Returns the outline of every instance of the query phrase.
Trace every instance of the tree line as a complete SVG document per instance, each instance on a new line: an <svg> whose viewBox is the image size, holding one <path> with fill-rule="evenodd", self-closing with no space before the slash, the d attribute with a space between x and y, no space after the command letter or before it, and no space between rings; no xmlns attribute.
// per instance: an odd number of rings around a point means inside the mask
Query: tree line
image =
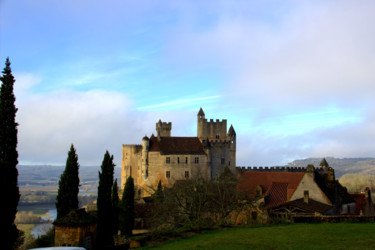
<svg viewBox="0 0 375 250"><path fill-rule="evenodd" d="M113 161L113 156L106 150L101 166L101 170L98 174L99 178L97 205L97 221L98 225L97 234L97 247L100 249L114 246L114 236L120 231L122 235L131 236L134 223L134 185L133 178L129 177L126 182L121 201L119 201L117 179L113 179L115 165ZM68 153L65 169L60 178L58 192L56 200L57 220L69 214L69 212L78 208L79 178L79 169L78 156L73 144L72 144Z"/></svg>

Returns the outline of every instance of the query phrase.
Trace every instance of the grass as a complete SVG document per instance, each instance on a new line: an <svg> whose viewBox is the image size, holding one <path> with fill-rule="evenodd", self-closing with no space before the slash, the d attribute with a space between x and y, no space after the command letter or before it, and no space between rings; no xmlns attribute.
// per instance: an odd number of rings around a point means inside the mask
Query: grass
<svg viewBox="0 0 375 250"><path fill-rule="evenodd" d="M358 224L346 223L327 223L325 224L295 224L276 226L234 228L218 231L211 231L185 238L174 240L158 246L153 246L159 249L213 249L217 250L222 249L375 249L375 239L374 234L375 228L375 224L369 223ZM149 249L154 247L145 247Z"/></svg>

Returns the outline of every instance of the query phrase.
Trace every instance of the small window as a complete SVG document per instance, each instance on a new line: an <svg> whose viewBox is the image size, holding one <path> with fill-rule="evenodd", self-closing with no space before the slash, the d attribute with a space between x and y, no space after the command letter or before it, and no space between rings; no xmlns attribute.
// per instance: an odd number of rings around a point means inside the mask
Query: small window
<svg viewBox="0 0 375 250"><path fill-rule="evenodd" d="M189 178L189 171L185 171L185 178Z"/></svg>
<svg viewBox="0 0 375 250"><path fill-rule="evenodd" d="M177 162L179 165L180 161L180 157L177 157Z"/></svg>
<svg viewBox="0 0 375 250"><path fill-rule="evenodd" d="M166 171L166 178L170 178L170 171Z"/></svg>
<svg viewBox="0 0 375 250"><path fill-rule="evenodd" d="M166 164L170 164L170 157L166 157Z"/></svg>
<svg viewBox="0 0 375 250"><path fill-rule="evenodd" d="M199 162L199 157L195 157L195 164L198 164Z"/></svg>
<svg viewBox="0 0 375 250"><path fill-rule="evenodd" d="M188 164L188 157L185 158L185 163Z"/></svg>
<svg viewBox="0 0 375 250"><path fill-rule="evenodd" d="M220 135L216 135L216 139L219 139L220 137Z"/></svg>
<svg viewBox="0 0 375 250"><path fill-rule="evenodd" d="M224 164L225 162L225 158L221 158L221 164Z"/></svg>

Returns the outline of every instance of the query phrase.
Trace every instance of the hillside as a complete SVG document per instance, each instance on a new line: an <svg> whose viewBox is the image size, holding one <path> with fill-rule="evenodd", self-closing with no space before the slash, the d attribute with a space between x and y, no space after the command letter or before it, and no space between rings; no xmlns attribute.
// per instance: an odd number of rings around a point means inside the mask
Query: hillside
<svg viewBox="0 0 375 250"><path fill-rule="evenodd" d="M340 178L342 176L346 174L375 174L375 158L343 158L325 157L330 166L334 168L336 178ZM288 163L288 166L299 167L305 167L309 164L313 164L315 167L319 167L319 165L323 157L319 158L310 158L294 160L293 162Z"/></svg>
<svg viewBox="0 0 375 250"><path fill-rule="evenodd" d="M52 166L48 165L40 166L22 165L17 166L19 172L18 183L21 190L41 191L56 192L58 188L58 182L62 173L64 170L65 166ZM101 168L98 166L80 166L79 173L80 182L81 186L81 191L86 192L96 192L98 183L98 172ZM120 182L121 171L120 167L115 167L114 178L117 178L119 184Z"/></svg>

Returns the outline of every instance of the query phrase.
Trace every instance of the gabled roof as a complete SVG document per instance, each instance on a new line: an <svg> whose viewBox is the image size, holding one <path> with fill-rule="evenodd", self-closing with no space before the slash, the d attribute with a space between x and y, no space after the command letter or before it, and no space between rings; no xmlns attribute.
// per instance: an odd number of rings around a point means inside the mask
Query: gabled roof
<svg viewBox="0 0 375 250"><path fill-rule="evenodd" d="M287 206L288 207L293 206L291 207L296 207L307 212L318 212L322 214L326 212L330 209L332 208L332 206L310 199L309 198L308 203L304 202L304 198L300 198L286 203L279 206L277 207L279 208Z"/></svg>
<svg viewBox="0 0 375 250"><path fill-rule="evenodd" d="M296 189L301 180L304 175L304 172L244 172L239 179L238 190L248 193L250 197L254 197L257 186L261 186L264 191L263 196L267 196L269 200L266 201L266 207L269 203L271 207L272 206L278 205L286 202L292 195Z"/></svg>
<svg viewBox="0 0 375 250"><path fill-rule="evenodd" d="M153 136L150 139L150 144L149 151L152 152L158 151L162 154L166 155L167 154L205 154L203 146L198 137L160 137L159 141L157 137Z"/></svg>

